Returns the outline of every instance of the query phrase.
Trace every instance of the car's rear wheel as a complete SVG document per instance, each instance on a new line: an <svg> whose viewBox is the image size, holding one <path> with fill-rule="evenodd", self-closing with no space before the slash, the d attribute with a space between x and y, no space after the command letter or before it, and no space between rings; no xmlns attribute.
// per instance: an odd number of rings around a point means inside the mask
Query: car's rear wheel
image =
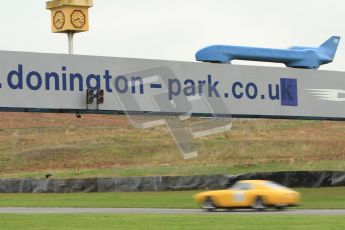
<svg viewBox="0 0 345 230"><path fill-rule="evenodd" d="M204 201L202 207L204 209L208 211L214 211L216 208L215 204L212 198L211 197L207 197Z"/></svg>
<svg viewBox="0 0 345 230"><path fill-rule="evenodd" d="M262 197L258 196L259 197L256 197L252 205L252 209L253 208L260 211L264 210L266 207L264 200Z"/></svg>
<svg viewBox="0 0 345 230"><path fill-rule="evenodd" d="M274 207L276 208L276 209L280 211L284 210L287 206L288 205L278 205Z"/></svg>

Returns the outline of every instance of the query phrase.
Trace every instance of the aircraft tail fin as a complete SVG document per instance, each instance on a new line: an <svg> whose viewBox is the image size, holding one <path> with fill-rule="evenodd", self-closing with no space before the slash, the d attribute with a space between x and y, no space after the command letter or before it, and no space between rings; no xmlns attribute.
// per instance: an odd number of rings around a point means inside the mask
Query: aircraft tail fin
<svg viewBox="0 0 345 230"><path fill-rule="evenodd" d="M340 37L338 36L332 36L319 47L320 48L322 48L330 57L333 61L333 59L337 50L338 45L340 40Z"/></svg>

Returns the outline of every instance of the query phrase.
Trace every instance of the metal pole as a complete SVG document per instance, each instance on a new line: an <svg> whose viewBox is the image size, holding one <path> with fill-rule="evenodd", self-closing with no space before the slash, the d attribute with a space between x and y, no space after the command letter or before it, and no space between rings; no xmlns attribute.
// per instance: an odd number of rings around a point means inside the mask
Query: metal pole
<svg viewBox="0 0 345 230"><path fill-rule="evenodd" d="M68 39L68 45L69 53L71 56L74 52L73 47L73 40L74 32L69 31L68 33L67 31ZM80 111L78 110L76 110L76 116L77 118L81 118L82 117Z"/></svg>
<svg viewBox="0 0 345 230"><path fill-rule="evenodd" d="M67 33L68 37L69 52L69 54L73 54L73 40L74 32L69 32Z"/></svg>

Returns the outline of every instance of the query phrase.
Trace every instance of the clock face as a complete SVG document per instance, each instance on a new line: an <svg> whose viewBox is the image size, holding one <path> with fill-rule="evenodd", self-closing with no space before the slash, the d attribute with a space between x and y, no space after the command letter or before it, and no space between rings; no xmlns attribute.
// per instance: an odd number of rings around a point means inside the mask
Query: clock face
<svg viewBox="0 0 345 230"><path fill-rule="evenodd" d="M61 11L57 11L54 15L53 20L53 24L56 29L60 29L64 26L65 22L65 16Z"/></svg>
<svg viewBox="0 0 345 230"><path fill-rule="evenodd" d="M76 10L72 12L71 17L71 22L74 27L78 28L82 28L84 26L86 22L86 18L83 12L79 10Z"/></svg>

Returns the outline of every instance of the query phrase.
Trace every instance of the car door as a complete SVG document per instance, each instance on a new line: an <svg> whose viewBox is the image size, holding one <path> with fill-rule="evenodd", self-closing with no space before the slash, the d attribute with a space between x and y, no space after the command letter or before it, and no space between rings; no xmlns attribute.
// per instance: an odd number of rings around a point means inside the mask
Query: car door
<svg viewBox="0 0 345 230"><path fill-rule="evenodd" d="M253 188L252 184L243 182L241 182L231 188L230 191L229 203L228 206L231 207L243 207L248 206L249 201L251 196L251 192L253 189Z"/></svg>

